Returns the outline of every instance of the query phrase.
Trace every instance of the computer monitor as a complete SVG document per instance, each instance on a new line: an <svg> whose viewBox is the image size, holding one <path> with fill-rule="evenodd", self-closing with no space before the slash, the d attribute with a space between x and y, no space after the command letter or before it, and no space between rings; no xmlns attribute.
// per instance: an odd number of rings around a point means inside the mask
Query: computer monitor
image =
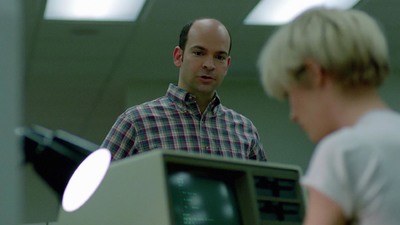
<svg viewBox="0 0 400 225"><path fill-rule="evenodd" d="M106 225L110 224L129 225L135 224L180 225L287 225L302 224L305 210L305 203L304 194L299 182L301 171L299 167L292 165L225 158L214 156L168 150L155 150L113 162L102 184L93 196L81 209L71 213L61 211L57 225L65 224Z"/></svg>

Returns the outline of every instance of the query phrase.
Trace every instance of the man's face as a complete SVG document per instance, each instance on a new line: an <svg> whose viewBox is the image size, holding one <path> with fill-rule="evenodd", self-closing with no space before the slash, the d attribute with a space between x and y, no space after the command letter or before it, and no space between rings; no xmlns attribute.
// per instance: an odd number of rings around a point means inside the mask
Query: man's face
<svg viewBox="0 0 400 225"><path fill-rule="evenodd" d="M230 42L229 34L227 32L224 27L214 21L197 21L192 26L188 34L188 40L184 52L178 47L175 48L174 53L174 62L177 67L180 68L178 86L196 96L212 97L219 86L222 82L227 72L230 62L229 50Z"/></svg>

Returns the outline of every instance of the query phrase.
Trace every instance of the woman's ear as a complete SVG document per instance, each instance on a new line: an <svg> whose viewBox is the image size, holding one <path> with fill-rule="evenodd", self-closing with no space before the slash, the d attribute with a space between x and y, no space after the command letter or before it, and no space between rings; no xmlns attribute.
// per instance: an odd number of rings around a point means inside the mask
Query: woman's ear
<svg viewBox="0 0 400 225"><path fill-rule="evenodd" d="M178 46L177 45L174 49L173 54L173 58L175 66L179 68L181 66L183 58L182 59L183 55L183 50Z"/></svg>
<svg viewBox="0 0 400 225"><path fill-rule="evenodd" d="M306 60L305 61L305 68L308 73L309 73L310 77L310 82L313 86L316 85L318 86L323 85L325 84L327 76L326 71L325 69L321 67L321 65L314 60L312 59L308 59Z"/></svg>

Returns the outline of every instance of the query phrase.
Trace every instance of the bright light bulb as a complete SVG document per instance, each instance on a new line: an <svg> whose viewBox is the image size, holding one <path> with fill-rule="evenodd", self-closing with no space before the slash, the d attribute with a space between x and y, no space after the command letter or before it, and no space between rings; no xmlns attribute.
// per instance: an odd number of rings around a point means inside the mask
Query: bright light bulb
<svg viewBox="0 0 400 225"><path fill-rule="evenodd" d="M102 181L108 169L111 162L111 155L109 150L105 149L99 149L90 154L79 166L73 174L69 182L68 183L63 195L62 204L64 211L71 212L76 210L79 208L90 198Z"/></svg>

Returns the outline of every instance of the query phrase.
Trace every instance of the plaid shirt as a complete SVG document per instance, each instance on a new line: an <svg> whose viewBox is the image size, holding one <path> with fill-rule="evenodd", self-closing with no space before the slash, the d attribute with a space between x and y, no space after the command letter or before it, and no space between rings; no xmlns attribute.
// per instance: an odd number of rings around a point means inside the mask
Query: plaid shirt
<svg viewBox="0 0 400 225"><path fill-rule="evenodd" d="M149 102L129 108L122 114L118 118L103 142L102 147L109 149L112 153L113 160L115 160L150 150L155 149L165 149L182 150L190 152L195 152L203 154L210 154L242 159L251 159L255 160L266 161L266 157L256 128L249 119L238 113L221 105L217 95L202 114L199 110L194 96L188 93L174 84L170 84L166 95Z"/></svg>

